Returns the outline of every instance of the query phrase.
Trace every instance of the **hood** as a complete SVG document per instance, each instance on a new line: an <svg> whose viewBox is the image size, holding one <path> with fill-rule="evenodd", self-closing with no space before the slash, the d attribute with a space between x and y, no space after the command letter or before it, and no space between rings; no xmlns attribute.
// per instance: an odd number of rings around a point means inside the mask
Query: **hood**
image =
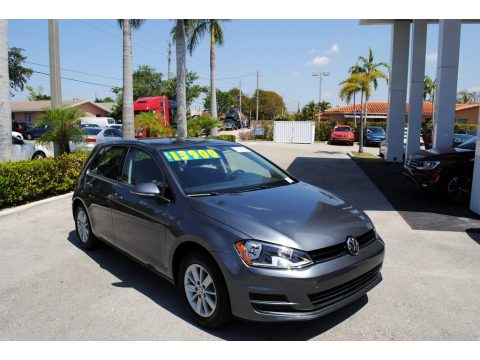
<svg viewBox="0 0 480 360"><path fill-rule="evenodd" d="M347 236L360 236L374 227L366 215L345 202L330 192L305 183L300 182L294 184L273 188L240 193L224 194L214 196L190 198L192 207L197 211L214 219L228 225L245 234L246 237L309 251L333 245L344 242Z"/></svg>
<svg viewBox="0 0 480 360"><path fill-rule="evenodd" d="M412 156L413 159L436 158L441 158L460 155L469 156L469 155L473 156L474 150L458 148L459 147L444 147L440 148L434 148L426 150L420 150L415 152Z"/></svg>

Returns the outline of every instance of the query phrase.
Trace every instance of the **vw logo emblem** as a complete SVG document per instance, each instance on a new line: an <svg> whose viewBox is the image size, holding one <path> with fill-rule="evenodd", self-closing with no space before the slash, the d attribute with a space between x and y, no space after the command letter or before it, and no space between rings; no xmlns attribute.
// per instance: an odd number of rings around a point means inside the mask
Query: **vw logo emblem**
<svg viewBox="0 0 480 360"><path fill-rule="evenodd" d="M348 252L352 255L355 256L359 253L359 245L357 241L354 237L350 236L349 235L346 239L346 244Z"/></svg>

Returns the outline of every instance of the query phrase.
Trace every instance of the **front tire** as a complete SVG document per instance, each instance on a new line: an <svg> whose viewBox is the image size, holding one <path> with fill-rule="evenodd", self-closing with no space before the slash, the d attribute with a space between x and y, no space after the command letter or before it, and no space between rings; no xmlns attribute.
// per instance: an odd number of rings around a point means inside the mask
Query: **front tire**
<svg viewBox="0 0 480 360"><path fill-rule="evenodd" d="M456 203L466 203L470 200L472 183L472 177L464 173L455 173L449 175L445 180L443 186L444 192L449 200Z"/></svg>
<svg viewBox="0 0 480 360"><path fill-rule="evenodd" d="M218 267L211 259L201 252L193 252L186 255L180 264L178 278L178 288L181 294L186 310L195 322L200 326L213 329L222 327L230 321L231 317L231 311L228 293L224 279Z"/></svg>
<svg viewBox="0 0 480 360"><path fill-rule="evenodd" d="M36 160L41 159L47 158L46 157L45 153L44 153L40 151L33 154L35 155L32 156L32 160Z"/></svg>
<svg viewBox="0 0 480 360"><path fill-rule="evenodd" d="M75 210L75 219L76 233L81 245L85 249L91 249L95 248L98 244L98 239L93 235L89 218L87 213L84 207L81 205Z"/></svg>

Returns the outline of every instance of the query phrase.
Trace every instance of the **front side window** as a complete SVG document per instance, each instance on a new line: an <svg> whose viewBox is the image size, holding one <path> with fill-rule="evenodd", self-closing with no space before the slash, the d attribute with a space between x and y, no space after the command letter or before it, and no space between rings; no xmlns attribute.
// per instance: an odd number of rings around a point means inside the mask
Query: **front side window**
<svg viewBox="0 0 480 360"><path fill-rule="evenodd" d="M472 137L472 138L468 140L457 146L457 148L473 150L477 149L476 148L477 139L476 137Z"/></svg>
<svg viewBox="0 0 480 360"><path fill-rule="evenodd" d="M111 147L103 148L97 155L95 159L94 159L90 168L90 173L92 174L101 176L115 180L118 180L120 173L120 167L125 147Z"/></svg>
<svg viewBox="0 0 480 360"><path fill-rule="evenodd" d="M238 145L217 145L219 146L197 147L171 150L167 151L161 150L161 154L166 160L185 192L191 196L213 195L219 193L233 193L287 185L297 181L292 179L283 171L249 149Z"/></svg>
<svg viewBox="0 0 480 360"><path fill-rule="evenodd" d="M147 183L152 182L156 184L162 184L164 178L157 164L147 152L138 149L131 148L127 155L123 169L122 176L122 182L135 186L141 183Z"/></svg>

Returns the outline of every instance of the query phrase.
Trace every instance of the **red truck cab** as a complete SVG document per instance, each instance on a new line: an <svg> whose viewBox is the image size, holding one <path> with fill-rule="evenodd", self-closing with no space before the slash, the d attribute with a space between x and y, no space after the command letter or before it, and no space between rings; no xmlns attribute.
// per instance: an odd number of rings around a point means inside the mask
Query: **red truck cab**
<svg viewBox="0 0 480 360"><path fill-rule="evenodd" d="M139 98L134 101L134 115L136 116L142 112L154 112L163 122L162 126L167 126L171 125L170 110L169 101L167 96L156 96L154 97L147 97ZM135 130L136 138L145 138L147 133L146 129L141 127Z"/></svg>

